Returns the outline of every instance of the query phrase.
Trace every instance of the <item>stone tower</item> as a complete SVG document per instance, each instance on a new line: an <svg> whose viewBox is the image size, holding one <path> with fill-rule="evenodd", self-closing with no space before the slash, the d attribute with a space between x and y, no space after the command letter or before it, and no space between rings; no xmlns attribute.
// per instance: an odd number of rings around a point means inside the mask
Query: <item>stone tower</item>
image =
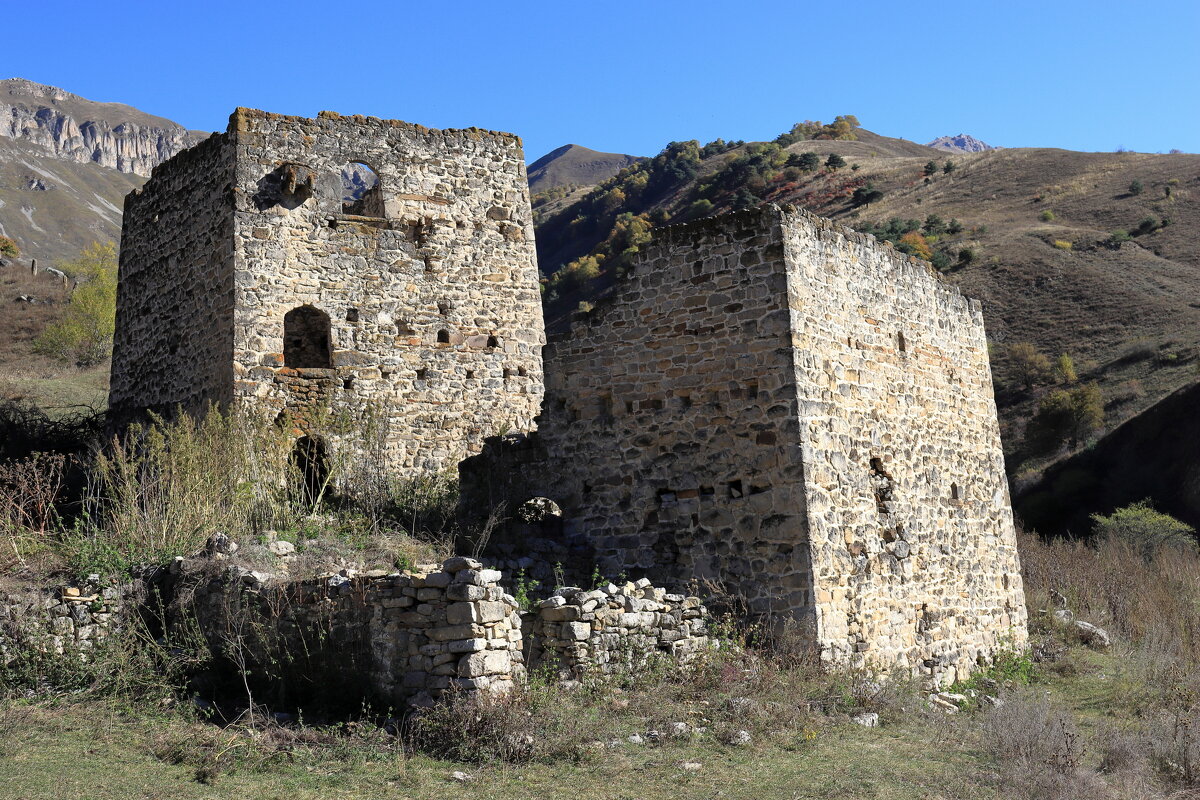
<svg viewBox="0 0 1200 800"><path fill-rule="evenodd" d="M499 438L461 467L465 508L484 513L498 503L551 510L549 536L590 553L607 576L645 577L668 583L708 582L743 601L752 615L804 621L825 660L834 664L905 668L938 682L951 682L1000 649L1024 644L1026 613L980 305L944 283L924 264L860 234L793 208L768 207L659 230L612 294L545 347L546 401L533 436ZM521 553L521 539L541 535L526 523L492 536L494 552Z"/></svg>
<svg viewBox="0 0 1200 800"><path fill-rule="evenodd" d="M435 130L396 121L323 113L313 120L238 108L225 131L157 166L147 184L125 200L110 405L118 420L148 410L201 410L210 403L249 402L274 414L301 418L322 411L371 413L380 422L388 466L403 473L447 469L500 429L528 429L543 396L541 350L544 340L530 204L521 141L514 135L478 130Z"/></svg>

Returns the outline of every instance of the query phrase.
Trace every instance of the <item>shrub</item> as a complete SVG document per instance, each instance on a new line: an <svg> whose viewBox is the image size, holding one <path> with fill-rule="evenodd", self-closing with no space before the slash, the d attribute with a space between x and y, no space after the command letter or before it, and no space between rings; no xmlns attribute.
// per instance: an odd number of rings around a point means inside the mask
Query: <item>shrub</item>
<svg viewBox="0 0 1200 800"><path fill-rule="evenodd" d="M1119 249L1122 244L1133 239L1127 231L1118 229L1112 232L1110 236L1105 240L1104 244L1109 247L1115 249Z"/></svg>
<svg viewBox="0 0 1200 800"><path fill-rule="evenodd" d="M1150 557L1163 546L1186 550L1193 553L1198 552L1194 529L1174 517L1155 511L1147 499L1129 506L1117 509L1107 516L1095 514L1091 517L1094 524L1094 532L1098 537L1119 539L1129 543Z"/></svg>
<svg viewBox="0 0 1200 800"><path fill-rule="evenodd" d="M49 326L35 342L37 351L85 368L99 363L111 356L114 335L117 283L117 255L115 243L109 242L105 244L94 243L84 250L80 257L60 265L62 270L80 281L72 293L66 313L62 320Z"/></svg>
<svg viewBox="0 0 1200 800"><path fill-rule="evenodd" d="M1129 194L1135 196L1139 195L1144 191L1144 187L1141 181L1134 179L1129 185L1128 190Z"/></svg>
<svg viewBox="0 0 1200 800"><path fill-rule="evenodd" d="M1055 240L1053 243L1053 248L1069 252L1073 250L1073 244L1071 241L1061 240Z"/></svg>
<svg viewBox="0 0 1200 800"><path fill-rule="evenodd" d="M1046 222L1051 222L1055 220L1055 215L1053 211L1047 209L1041 212L1040 217L1041 221Z"/></svg>
<svg viewBox="0 0 1200 800"><path fill-rule="evenodd" d="M1012 794L1005 795L1033 799L1093 796L1089 791L1076 795L1077 785L1087 780L1080 767L1084 752L1080 736L1069 713L1051 706L1047 700L1017 695L1006 697L1003 705L990 711L982 720L983 740L985 746L1001 766L1002 779Z"/></svg>
<svg viewBox="0 0 1200 800"><path fill-rule="evenodd" d="M20 256L20 249L14 240L6 236L0 236L0 256L12 258L16 258Z"/></svg>
<svg viewBox="0 0 1200 800"><path fill-rule="evenodd" d="M1060 355L1055 365L1054 370L1055 376L1060 383L1069 384L1076 382L1078 377L1073 360L1069 354L1064 353Z"/></svg>
<svg viewBox="0 0 1200 800"><path fill-rule="evenodd" d="M845 159L836 153L831 153L826 160L825 163L826 168L836 171L838 169L846 165Z"/></svg>
<svg viewBox="0 0 1200 800"><path fill-rule="evenodd" d="M1044 382L1052 376L1052 368L1049 358L1038 350L1031 342L1019 342L1011 345L1008 349L1006 354L1012 367L1016 379L1027 390L1032 389L1035 384Z"/></svg>
<svg viewBox="0 0 1200 800"><path fill-rule="evenodd" d="M814 152L809 151L803 153L790 155L786 165L797 167L805 171L815 171L820 165L820 157Z"/></svg>
<svg viewBox="0 0 1200 800"><path fill-rule="evenodd" d="M959 250L958 255L958 261L960 264L965 266L973 263L976 257L976 253L974 249L970 247L964 247Z"/></svg>
<svg viewBox="0 0 1200 800"><path fill-rule="evenodd" d="M1037 410L1026 429L1026 442L1039 453L1053 449L1065 441L1074 447L1102 424L1104 415L1103 401L1098 387L1092 382L1069 390L1055 390L1043 397L1039 403Z"/></svg>

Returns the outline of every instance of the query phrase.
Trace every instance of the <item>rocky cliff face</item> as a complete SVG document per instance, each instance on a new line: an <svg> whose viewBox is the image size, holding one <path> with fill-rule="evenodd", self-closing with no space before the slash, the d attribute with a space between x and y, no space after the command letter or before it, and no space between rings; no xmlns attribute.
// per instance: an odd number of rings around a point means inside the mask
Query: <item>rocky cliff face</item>
<svg viewBox="0 0 1200 800"><path fill-rule="evenodd" d="M17 78L0 81L0 136L22 141L33 146L34 150L57 159L79 163L92 163L122 172L148 176L153 167L180 151L200 141L206 134L190 131L171 121L144 113L125 105L90 101L57 88Z"/></svg>
<svg viewBox="0 0 1200 800"><path fill-rule="evenodd" d="M970 135L960 133L955 136L942 136L928 143L926 147L952 152L968 153L973 152L981 152L1000 148L992 146Z"/></svg>

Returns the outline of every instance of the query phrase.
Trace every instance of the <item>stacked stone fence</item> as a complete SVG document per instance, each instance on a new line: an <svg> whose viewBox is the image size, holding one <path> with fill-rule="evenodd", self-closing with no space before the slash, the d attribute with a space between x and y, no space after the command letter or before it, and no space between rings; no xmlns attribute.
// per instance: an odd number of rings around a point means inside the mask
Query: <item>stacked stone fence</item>
<svg viewBox="0 0 1200 800"><path fill-rule="evenodd" d="M97 644L119 628L122 608L126 605L127 593L115 587L102 587L96 582L85 582L78 585L44 589L25 587L10 591L0 589L0 666L8 665L19 656L18 648L32 648L38 652L72 656L92 650Z"/></svg>
<svg viewBox="0 0 1200 800"><path fill-rule="evenodd" d="M177 560L172 567L121 589L94 585L0 595L0 660L11 661L21 646L72 658L112 633L124 617L145 610L146 597L155 599L154 615L181 637L198 630L217 659L235 671L245 671L259 701L276 698L290 703L318 698L327 703L367 697L388 707L427 706L448 692L507 692L524 679L530 662L566 679L641 669L660 659L683 664L710 645L706 610L698 598L668 593L644 580L594 589L562 588L524 612L502 584L502 574L471 558L457 557L410 571L328 574L308 580L286 580L207 556Z"/></svg>
<svg viewBox="0 0 1200 800"><path fill-rule="evenodd" d="M527 659L531 667L556 670L561 677L581 678L589 675L617 673L646 667L656 659L668 659L675 663L685 663L713 644L708 635L707 612L699 598L670 593L651 585L648 578L618 586L612 583L591 591L573 587L561 588L523 616L523 629L526 633Z"/></svg>

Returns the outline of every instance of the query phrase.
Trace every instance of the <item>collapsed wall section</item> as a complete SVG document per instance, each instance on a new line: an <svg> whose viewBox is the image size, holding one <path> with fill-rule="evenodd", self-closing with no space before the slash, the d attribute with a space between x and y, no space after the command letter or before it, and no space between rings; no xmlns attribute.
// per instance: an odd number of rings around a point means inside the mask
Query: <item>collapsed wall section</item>
<svg viewBox="0 0 1200 800"><path fill-rule="evenodd" d="M783 221L802 453L815 582L818 638L825 658L836 664L909 668L949 683L1000 648L1024 645L1027 619L980 305L939 280L929 267L867 237L796 209L787 209Z"/></svg>
<svg viewBox="0 0 1200 800"><path fill-rule="evenodd" d="M561 538L586 545L604 576L648 577L667 586L711 582L710 590L739 596L753 614L778 613L805 614L811 603L807 537L782 234L774 211L748 211L663 230L638 255L610 298L575 320L569 333L553 338L544 351L548 387L536 434L523 441L497 440L485 455L462 464L464 510L481 516L504 501L517 517L523 501L539 497L553 501ZM505 544L502 531L493 534L493 550Z"/></svg>
<svg viewBox="0 0 1200 800"><path fill-rule="evenodd" d="M148 409L168 413L177 405L196 413L211 403L227 403L232 399L233 377L234 255L233 248L234 168L235 150L230 136L221 133L155 167L149 183L125 197L109 402L113 418L119 422Z"/></svg>
<svg viewBox="0 0 1200 800"><path fill-rule="evenodd" d="M235 394L277 414L288 412L302 418L333 407L360 419L373 415L366 438L359 420L349 438L377 449L369 455L405 472L444 470L504 428L529 429L541 402L543 330L532 221L521 141L514 135L477 130L435 130L401 122L323 112L314 120L239 109L230 120L237 141Z"/></svg>

